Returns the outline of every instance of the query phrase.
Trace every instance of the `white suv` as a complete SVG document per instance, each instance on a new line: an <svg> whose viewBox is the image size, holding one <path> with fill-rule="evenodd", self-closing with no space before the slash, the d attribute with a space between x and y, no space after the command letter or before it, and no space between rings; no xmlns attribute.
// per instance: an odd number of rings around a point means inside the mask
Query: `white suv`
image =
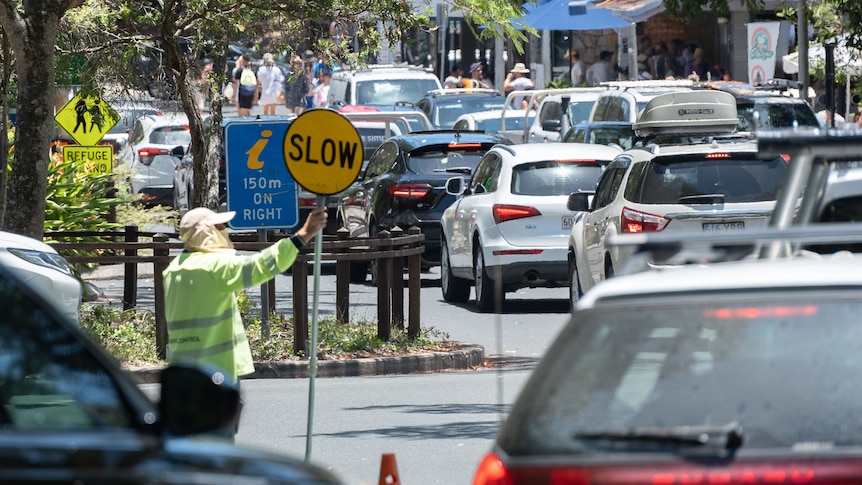
<svg viewBox="0 0 862 485"><path fill-rule="evenodd" d="M333 72L331 80L328 101L329 106L335 108L346 105L363 105L381 108L392 108L399 104L411 106L431 90L442 89L442 85L435 74L416 67L399 67L391 65L371 65L359 69L343 70Z"/></svg>
<svg viewBox="0 0 862 485"><path fill-rule="evenodd" d="M582 211L571 228L568 256L572 303L576 302L581 294L612 275L628 258L632 248L607 246L608 239L623 233L688 231L692 233L737 231L766 226L787 171L786 160L779 156L759 158L757 144L750 134L734 135L737 123L735 98L728 93L720 91L690 91L668 94L652 99L635 125L635 133L645 141L622 153L605 169L593 193L582 192L570 195L567 206L570 210Z"/></svg>
<svg viewBox="0 0 862 485"><path fill-rule="evenodd" d="M163 205L172 206L174 202L173 195L174 169L191 141L187 115L183 113L167 113L161 116L145 115L136 120L129 134L129 140L118 155L118 164L131 172L130 189L132 193L141 195L141 203L147 206Z"/></svg>

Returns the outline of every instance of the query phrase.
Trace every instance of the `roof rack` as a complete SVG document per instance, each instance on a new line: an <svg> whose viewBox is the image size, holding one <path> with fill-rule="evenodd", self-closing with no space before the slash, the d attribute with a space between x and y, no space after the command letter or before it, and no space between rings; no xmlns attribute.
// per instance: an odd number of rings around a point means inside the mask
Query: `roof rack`
<svg viewBox="0 0 862 485"><path fill-rule="evenodd" d="M648 232L610 235L606 244L611 247L636 246L633 253L615 274L640 272L653 266L668 265L701 264L763 258L773 259L781 255L798 254L799 246L823 244L830 245L862 242L862 225L842 223L820 223L815 225L793 226L782 228L770 227L722 233L702 232ZM769 251L780 246L781 252Z"/></svg>
<svg viewBox="0 0 862 485"><path fill-rule="evenodd" d="M737 110L735 98L731 93L715 90L670 92L650 99L634 126L635 134L642 137L656 135L725 134L734 132L738 125Z"/></svg>
<svg viewBox="0 0 862 485"><path fill-rule="evenodd" d="M621 81L608 81L599 83L600 87L608 88L625 89L633 88L678 87L682 88L687 87L692 87L696 84L691 80L681 79L679 80L643 80Z"/></svg>

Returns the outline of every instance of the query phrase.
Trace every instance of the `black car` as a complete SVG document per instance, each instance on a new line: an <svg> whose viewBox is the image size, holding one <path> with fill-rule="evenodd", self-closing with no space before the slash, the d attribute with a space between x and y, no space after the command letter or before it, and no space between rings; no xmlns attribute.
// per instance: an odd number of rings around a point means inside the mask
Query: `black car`
<svg viewBox="0 0 862 485"><path fill-rule="evenodd" d="M812 127L816 128L820 126L815 113L810 104L804 100L794 95L793 85L786 82L780 84L776 81L760 86L753 86L745 83L730 81L716 81L703 84L703 88L724 91L733 94L736 99L739 122L738 131L743 132L753 132L768 129Z"/></svg>
<svg viewBox="0 0 862 485"><path fill-rule="evenodd" d="M171 366L162 372L159 404L149 399L130 377L77 323L59 313L50 300L52 295L41 295L5 267L0 265L0 304L5 309L0 320L0 393L2 430L0 434L0 479L5 483L121 483L125 484L236 483L331 484L340 483L330 472L297 459L239 447L203 434L235 428L240 409L239 390L216 369L192 366Z"/></svg>
<svg viewBox="0 0 862 485"><path fill-rule="evenodd" d="M457 174L469 177L485 153L495 144L511 144L504 135L479 132L449 131L424 131L394 136L383 142L371 157L363 179L342 192L337 210L337 225L347 229L352 237L374 237L382 230L390 230L397 226L405 231L414 226L419 227L425 236L424 244L423 267L437 266L440 261L440 221L443 211L454 202L455 196L446 194L445 186L446 180ZM364 282L370 263L359 261L351 269L351 281Z"/></svg>
<svg viewBox="0 0 862 485"><path fill-rule="evenodd" d="M451 129L460 115L467 113L503 109L507 99L497 91L489 89L441 89L428 92L425 96L415 103L417 108L425 112L435 129Z"/></svg>

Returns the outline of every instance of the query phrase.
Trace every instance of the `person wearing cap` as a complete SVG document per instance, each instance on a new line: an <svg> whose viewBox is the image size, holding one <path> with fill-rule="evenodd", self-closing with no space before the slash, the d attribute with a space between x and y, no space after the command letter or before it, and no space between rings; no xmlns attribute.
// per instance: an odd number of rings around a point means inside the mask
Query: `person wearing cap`
<svg viewBox="0 0 862 485"><path fill-rule="evenodd" d="M259 69L257 74L260 85L260 92L258 104L263 106L263 115L275 115L275 110L280 96L284 97L284 84L285 78L280 68L276 66L273 54L269 53L265 53L263 57L263 64Z"/></svg>
<svg viewBox="0 0 862 485"><path fill-rule="evenodd" d="M613 53L609 51L601 51L598 61L591 66L587 71L586 76L587 83L594 86L604 82L611 81L616 78L616 68L612 61Z"/></svg>
<svg viewBox="0 0 862 485"><path fill-rule="evenodd" d="M471 78L467 79L462 79L462 83L465 88L489 88L490 85L482 81L483 72L483 68L481 62L476 62L471 64L469 72Z"/></svg>
<svg viewBox="0 0 862 485"><path fill-rule="evenodd" d="M517 62L507 75L503 85L504 92L508 95L511 91L520 90L532 90L535 86L534 81L526 76L531 71L521 62ZM518 109L527 109L529 102L524 95L513 97L512 103L512 107Z"/></svg>
<svg viewBox="0 0 862 485"><path fill-rule="evenodd" d="M168 335L167 356L170 363L188 362L213 365L222 369L228 378L238 384L239 378L255 371L252 355L239 310L236 293L241 290L263 284L291 267L299 251L326 225L327 215L325 208L315 208L309 215L303 225L292 237L280 240L257 253L249 255L237 255L225 226L235 215L235 211L215 212L203 206L189 211L180 219L179 234L185 250L172 260L164 271L165 313Z"/></svg>

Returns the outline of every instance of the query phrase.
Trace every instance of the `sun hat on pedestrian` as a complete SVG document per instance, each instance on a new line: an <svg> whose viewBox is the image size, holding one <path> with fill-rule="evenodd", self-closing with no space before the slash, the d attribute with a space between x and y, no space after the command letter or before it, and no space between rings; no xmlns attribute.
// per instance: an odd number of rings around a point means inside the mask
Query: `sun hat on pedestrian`
<svg viewBox="0 0 862 485"><path fill-rule="evenodd" d="M525 64L519 62L514 65L510 72L515 73L529 73L530 69L526 68Z"/></svg>
<svg viewBox="0 0 862 485"><path fill-rule="evenodd" d="M207 251L220 248L231 248L232 244L222 236L216 226L220 224L226 224L235 217L236 211L216 212L204 207L198 207L187 212L181 219L179 225L179 235L186 248L193 251Z"/></svg>
<svg viewBox="0 0 862 485"><path fill-rule="evenodd" d="M263 63L266 65L273 65L274 63L274 58L273 54L269 53L265 53L263 57Z"/></svg>
<svg viewBox="0 0 862 485"><path fill-rule="evenodd" d="M477 70L482 68L482 64L480 62L476 62L476 63L471 64L469 72L471 73L471 74Z"/></svg>

